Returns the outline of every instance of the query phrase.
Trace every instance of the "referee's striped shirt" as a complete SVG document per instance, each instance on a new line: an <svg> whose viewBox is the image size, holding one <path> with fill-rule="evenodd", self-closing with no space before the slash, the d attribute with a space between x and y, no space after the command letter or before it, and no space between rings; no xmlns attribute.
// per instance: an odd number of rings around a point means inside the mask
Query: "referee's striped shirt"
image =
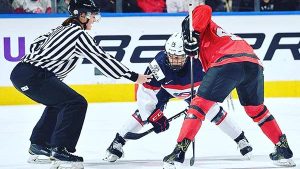
<svg viewBox="0 0 300 169"><path fill-rule="evenodd" d="M48 33L39 37L31 44L30 49L30 53L25 55L22 59L22 62L29 63L37 67L43 68L48 70L52 72L61 80L65 78L70 71L74 69L77 63L82 59L79 58L86 58L90 61L106 76L118 79L122 76L133 81L136 81L138 77L138 74L129 70L128 68L118 61L112 56L104 51L101 47L96 45L95 41L86 31L82 30L80 26L74 24L70 24L67 26L60 26Z"/></svg>

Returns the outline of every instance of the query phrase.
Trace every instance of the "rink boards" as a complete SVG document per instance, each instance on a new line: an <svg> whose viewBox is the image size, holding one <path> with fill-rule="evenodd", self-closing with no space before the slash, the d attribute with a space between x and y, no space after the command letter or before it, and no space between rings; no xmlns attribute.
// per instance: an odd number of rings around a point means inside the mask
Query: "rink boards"
<svg viewBox="0 0 300 169"><path fill-rule="evenodd" d="M239 35L251 44L260 58L263 62L265 69L265 93L266 97L300 97L300 77L299 73L300 61L300 22L300 13L281 13L258 15L255 13L238 13L238 15L229 15L217 14L212 18L215 22L222 26L223 29ZM143 73L148 63L155 55L158 51L163 50L165 41L172 32L180 31L180 26L185 14L172 15L164 14L166 15L156 14L139 16L134 14L130 15L104 15L101 19L100 23L94 24L94 29L91 33L103 48L114 56L128 67L137 72ZM23 55L28 52L30 43L38 36L49 31L59 25L67 17L64 15L0 15L0 22L6 24L0 28L0 105L15 104L32 104L33 102L17 92L13 87L9 79L10 72ZM125 79L119 80L110 79L99 75L99 73L90 63L84 62L75 68L64 81L73 87L73 88L86 97L89 102L113 102L134 101L136 85Z"/></svg>

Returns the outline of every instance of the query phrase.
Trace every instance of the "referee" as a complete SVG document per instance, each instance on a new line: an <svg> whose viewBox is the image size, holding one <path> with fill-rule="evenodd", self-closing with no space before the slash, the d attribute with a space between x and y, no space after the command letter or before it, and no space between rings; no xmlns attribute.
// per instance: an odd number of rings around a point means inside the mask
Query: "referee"
<svg viewBox="0 0 300 169"><path fill-rule="evenodd" d="M69 154L76 151L75 147L78 141L85 117L87 106L87 102L85 98L72 89L62 81L70 71L74 69L80 58L86 58L90 61L106 76L116 79L123 77L137 83L144 83L150 80L151 76L147 75L138 74L130 70L112 56L104 51L101 47L96 45L94 39L84 30L91 30L92 24L96 21L99 10L92 0L70 0L69 9L71 16L67 19L59 26L48 33L37 38L30 46L30 53L25 55L12 71L10 78L15 88L31 99L46 106L45 110L33 130L30 138L31 144L28 152L32 155L28 162L39 162L39 156L43 155L59 161L73 161L82 162L84 158Z"/></svg>

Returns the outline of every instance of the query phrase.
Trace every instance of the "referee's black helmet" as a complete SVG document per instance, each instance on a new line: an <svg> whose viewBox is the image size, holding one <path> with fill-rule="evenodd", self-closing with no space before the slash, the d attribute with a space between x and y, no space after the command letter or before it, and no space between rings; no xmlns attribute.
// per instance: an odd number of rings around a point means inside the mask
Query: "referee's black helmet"
<svg viewBox="0 0 300 169"><path fill-rule="evenodd" d="M71 0L69 4L68 10L71 15L73 16L77 16L81 14L81 13L85 13L89 12L94 13L99 13L100 11L100 10L95 4L93 0Z"/></svg>

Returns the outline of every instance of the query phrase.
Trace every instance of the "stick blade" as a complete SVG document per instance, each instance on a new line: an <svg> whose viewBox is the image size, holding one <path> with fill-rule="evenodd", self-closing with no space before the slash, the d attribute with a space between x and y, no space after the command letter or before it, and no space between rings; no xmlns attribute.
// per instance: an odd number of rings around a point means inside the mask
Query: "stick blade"
<svg viewBox="0 0 300 169"><path fill-rule="evenodd" d="M195 158L193 156L190 160L190 166L193 166L195 161Z"/></svg>
<svg viewBox="0 0 300 169"><path fill-rule="evenodd" d="M144 136L143 133L135 133L129 132L125 134L124 139L136 140L139 139Z"/></svg>

